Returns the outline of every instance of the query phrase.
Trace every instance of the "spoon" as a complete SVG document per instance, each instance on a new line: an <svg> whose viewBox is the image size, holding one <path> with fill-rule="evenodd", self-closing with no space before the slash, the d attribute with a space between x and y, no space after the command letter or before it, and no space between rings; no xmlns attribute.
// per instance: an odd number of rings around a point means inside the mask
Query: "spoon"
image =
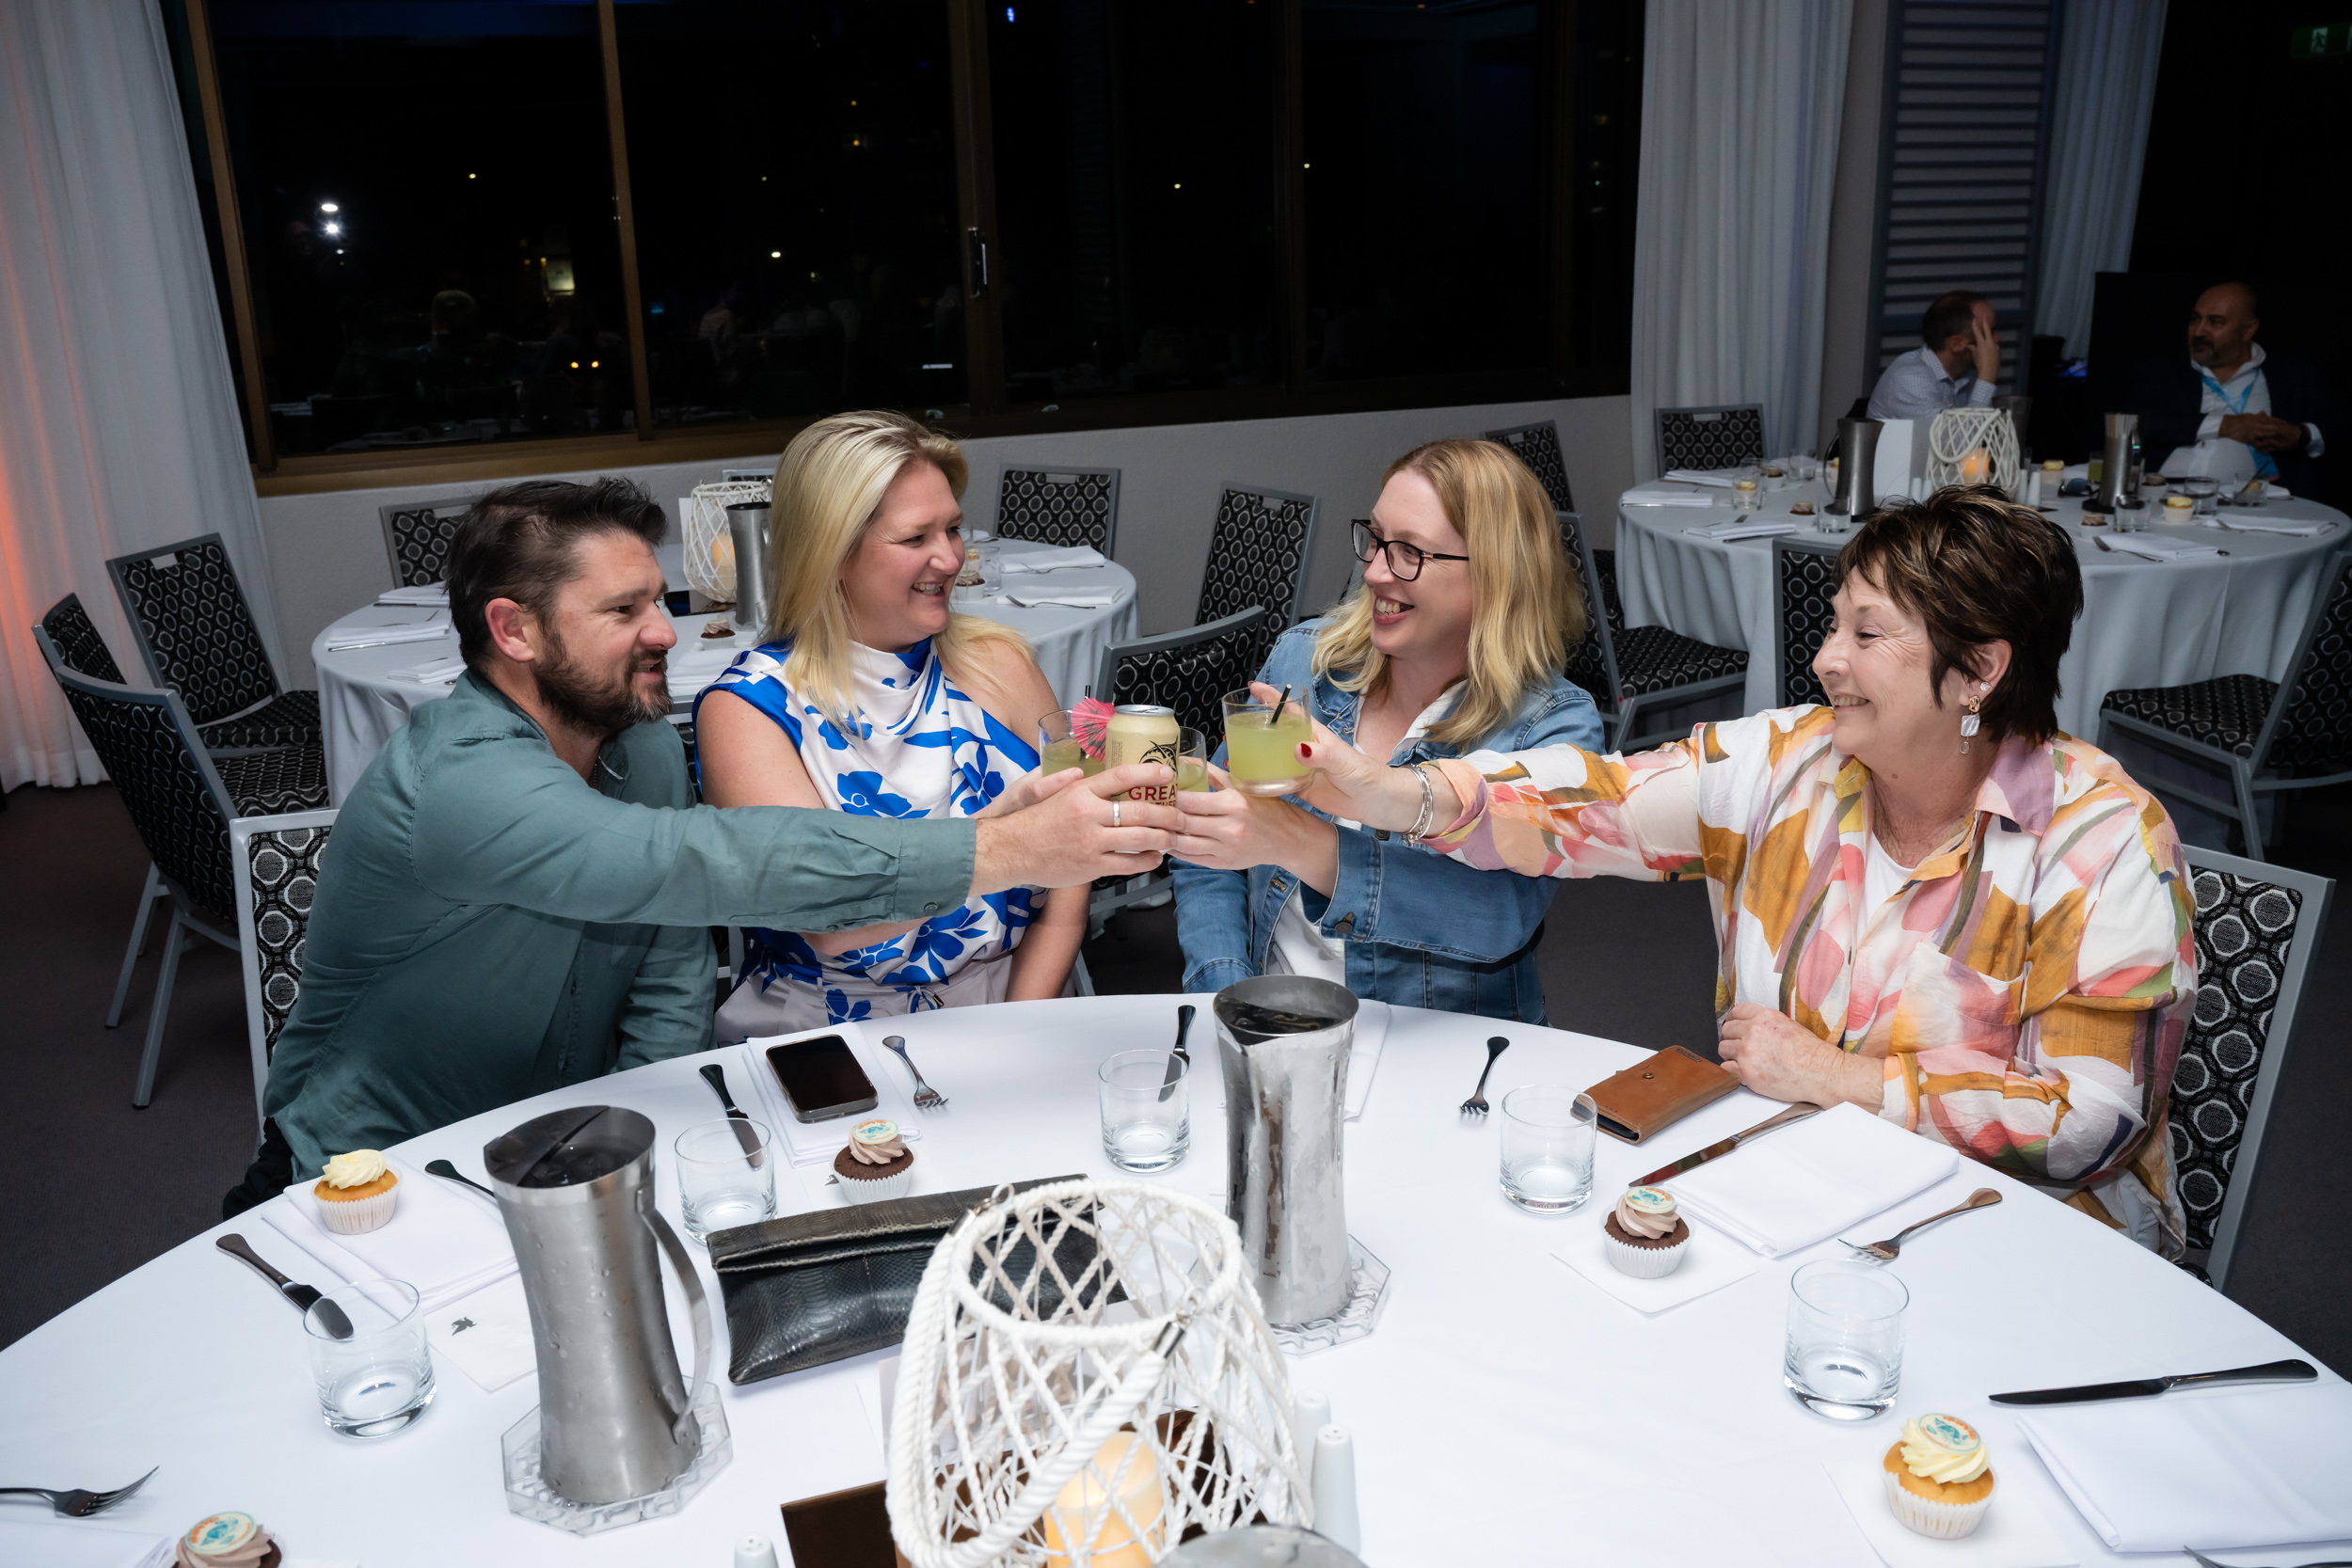
<svg viewBox="0 0 2352 1568"><path fill-rule="evenodd" d="M428 1173L471 1189L491 1199L495 1204L498 1200L496 1193L462 1174L447 1159L437 1159L428 1162L424 1168Z"/></svg>

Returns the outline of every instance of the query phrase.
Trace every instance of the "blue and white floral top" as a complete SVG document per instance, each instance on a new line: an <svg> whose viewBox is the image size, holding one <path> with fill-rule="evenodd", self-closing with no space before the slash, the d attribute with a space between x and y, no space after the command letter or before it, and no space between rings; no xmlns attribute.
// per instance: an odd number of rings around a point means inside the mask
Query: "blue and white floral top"
<svg viewBox="0 0 2352 1568"><path fill-rule="evenodd" d="M928 638L899 654L850 645L855 729L839 727L785 678L791 643L772 642L742 653L711 687L745 701L772 720L790 736L821 799L834 809L857 815L911 818L977 816L1022 775L1036 768L1039 754L954 684ZM1016 888L971 900L892 939L827 958L794 932L753 927L747 932L746 978L758 980L763 992L786 981L821 992L827 1023L892 1015L943 1006L941 994L965 967L1010 954L1032 919L1032 890Z"/></svg>

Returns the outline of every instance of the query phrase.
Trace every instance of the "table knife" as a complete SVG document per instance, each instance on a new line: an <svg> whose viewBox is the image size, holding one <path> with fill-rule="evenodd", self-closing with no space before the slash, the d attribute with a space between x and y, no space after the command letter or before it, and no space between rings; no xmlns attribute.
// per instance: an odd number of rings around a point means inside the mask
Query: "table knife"
<svg viewBox="0 0 2352 1568"><path fill-rule="evenodd" d="M1664 1180L1730 1153L1746 1144L1775 1130L1819 1114L1823 1107L1806 1102L1796 1102L1761 1123L1710 1145L1635 1180L1630 1185L1649 1185Z"/></svg>
<svg viewBox="0 0 2352 1568"><path fill-rule="evenodd" d="M2017 1406L2037 1406L2157 1396L2178 1386L2262 1382L2306 1382L2317 1379L2316 1368L2301 1359L2288 1359L2244 1368L2078 1386L2002 1393L1990 1396L1991 1403Z"/></svg>
<svg viewBox="0 0 2352 1568"><path fill-rule="evenodd" d="M735 1104L725 1085L723 1067L714 1063L703 1066L699 1070L717 1095L752 1167L758 1168L764 1162L761 1141L747 1114Z"/></svg>
<svg viewBox="0 0 2352 1568"><path fill-rule="evenodd" d="M1178 1010L1178 1032L1164 1083L1157 1099L1163 1103L1170 1098L1181 1073L1188 1069L1190 1061L1186 1040L1196 1011L1193 1005L1182 1005Z"/></svg>
<svg viewBox="0 0 2352 1568"><path fill-rule="evenodd" d="M334 1302L322 1302L322 1293L313 1287L294 1282L257 1255L239 1234L231 1233L216 1239L217 1248L250 1265L274 1286L282 1297L306 1313L317 1307L320 1323L331 1336L341 1340L352 1338L355 1331L346 1314Z"/></svg>

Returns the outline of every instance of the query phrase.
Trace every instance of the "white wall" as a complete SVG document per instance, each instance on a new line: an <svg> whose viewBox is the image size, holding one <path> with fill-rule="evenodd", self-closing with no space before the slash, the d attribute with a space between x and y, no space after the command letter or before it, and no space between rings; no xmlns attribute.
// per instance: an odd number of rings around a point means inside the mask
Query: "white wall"
<svg viewBox="0 0 2352 1568"><path fill-rule="evenodd" d="M1146 634L1190 625L1207 556L1219 483L1229 480L1320 497L1317 546L1310 575L1311 603L1337 597L1350 578L1347 520L1367 514L1386 463L1421 441L1553 419L1558 423L1571 488L1599 546L1613 544L1614 498L1630 484L1628 399L1609 397L1098 431L973 440L965 445L973 471L966 514L977 525L992 519L997 473L1009 460L1114 466L1122 469L1116 557L1138 578L1141 627ZM388 502L471 497L512 480L263 498L260 506L292 686L315 685L309 648L322 627L392 585L377 510ZM719 479L722 467L772 463L774 451L746 451L740 458L563 472L550 477L587 479L603 470L641 482L675 517L675 502L696 483Z"/></svg>

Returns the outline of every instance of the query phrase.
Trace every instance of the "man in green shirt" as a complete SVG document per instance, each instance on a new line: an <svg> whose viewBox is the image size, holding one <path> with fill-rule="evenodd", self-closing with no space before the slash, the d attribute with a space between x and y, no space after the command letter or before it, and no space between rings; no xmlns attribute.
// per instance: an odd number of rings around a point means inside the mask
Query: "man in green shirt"
<svg viewBox="0 0 2352 1568"><path fill-rule="evenodd" d="M275 1048L261 1151L224 1211L237 1213L347 1149L385 1146L510 1101L620 1069L709 1048L715 994L712 924L823 931L920 919L971 896L1017 885L1058 887L1133 871L1167 845L1172 809L1111 798L1169 777L1154 765L1025 782L979 819L902 820L765 806L721 811L694 804L678 737L667 721L666 653L676 638L662 613L661 511L630 483L608 479L590 485L541 481L514 485L477 502L453 541L447 580L467 672L447 700L421 706L373 759L342 805L324 861L306 941L301 996Z"/></svg>

